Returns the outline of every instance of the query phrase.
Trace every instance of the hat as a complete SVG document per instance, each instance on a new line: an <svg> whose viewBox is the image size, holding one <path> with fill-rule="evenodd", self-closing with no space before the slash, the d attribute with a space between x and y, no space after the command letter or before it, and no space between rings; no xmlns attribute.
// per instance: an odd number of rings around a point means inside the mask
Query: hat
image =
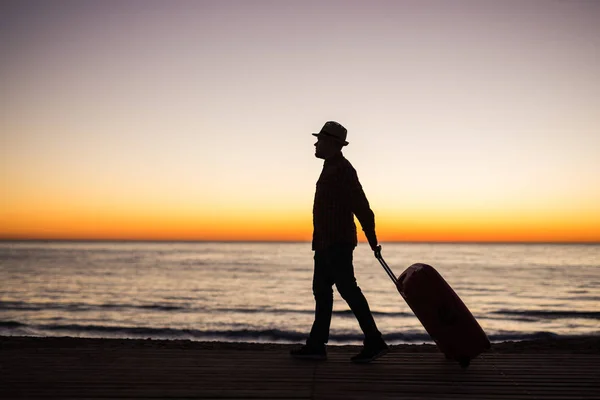
<svg viewBox="0 0 600 400"><path fill-rule="evenodd" d="M345 146L349 144L346 140L347 134L347 130L343 126L338 123L334 121L327 121L319 133L313 133L312 135L317 137L322 136L327 136L332 138L341 143Z"/></svg>

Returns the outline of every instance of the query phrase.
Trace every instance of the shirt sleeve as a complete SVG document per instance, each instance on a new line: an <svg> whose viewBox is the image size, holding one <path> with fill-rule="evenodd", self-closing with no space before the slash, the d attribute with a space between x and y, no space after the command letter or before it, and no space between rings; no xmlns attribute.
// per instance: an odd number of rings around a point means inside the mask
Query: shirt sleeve
<svg viewBox="0 0 600 400"><path fill-rule="evenodd" d="M350 202L350 206L352 211L359 221L367 239L372 248L377 244L377 239L375 229L375 220L374 215L363 189L360 183L356 171L351 166L347 172L347 181L348 195Z"/></svg>

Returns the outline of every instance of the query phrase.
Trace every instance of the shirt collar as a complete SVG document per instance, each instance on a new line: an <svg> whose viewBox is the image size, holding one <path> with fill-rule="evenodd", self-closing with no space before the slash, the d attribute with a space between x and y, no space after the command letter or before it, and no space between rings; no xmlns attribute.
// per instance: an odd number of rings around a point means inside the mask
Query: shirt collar
<svg viewBox="0 0 600 400"><path fill-rule="evenodd" d="M342 152L339 152L339 153L325 160L324 165L324 166L328 166L335 165L341 162L344 158Z"/></svg>

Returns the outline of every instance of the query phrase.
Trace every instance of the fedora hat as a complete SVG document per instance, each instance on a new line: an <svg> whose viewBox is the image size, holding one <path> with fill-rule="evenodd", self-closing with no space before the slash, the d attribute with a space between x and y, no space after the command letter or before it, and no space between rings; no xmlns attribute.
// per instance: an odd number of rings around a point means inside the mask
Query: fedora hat
<svg viewBox="0 0 600 400"><path fill-rule="evenodd" d="M319 133L313 133L312 135L317 137L321 136L325 136L330 137L341 143L345 146L349 144L346 140L347 134L347 130L340 124L334 121L327 121L324 125Z"/></svg>

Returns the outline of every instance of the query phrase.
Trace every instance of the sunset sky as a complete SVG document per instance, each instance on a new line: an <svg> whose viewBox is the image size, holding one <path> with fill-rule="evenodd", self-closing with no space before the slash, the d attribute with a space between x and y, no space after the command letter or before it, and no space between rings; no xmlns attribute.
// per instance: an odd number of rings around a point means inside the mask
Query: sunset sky
<svg viewBox="0 0 600 400"><path fill-rule="evenodd" d="M0 7L0 238L210 240L310 240L312 232L312 200L322 161L314 158L314 136L326 120L335 120L347 127L349 144L343 153L353 163L376 216L377 231L381 241L600 241L600 2L544 0L399 1L26 1L1 1Z"/></svg>

